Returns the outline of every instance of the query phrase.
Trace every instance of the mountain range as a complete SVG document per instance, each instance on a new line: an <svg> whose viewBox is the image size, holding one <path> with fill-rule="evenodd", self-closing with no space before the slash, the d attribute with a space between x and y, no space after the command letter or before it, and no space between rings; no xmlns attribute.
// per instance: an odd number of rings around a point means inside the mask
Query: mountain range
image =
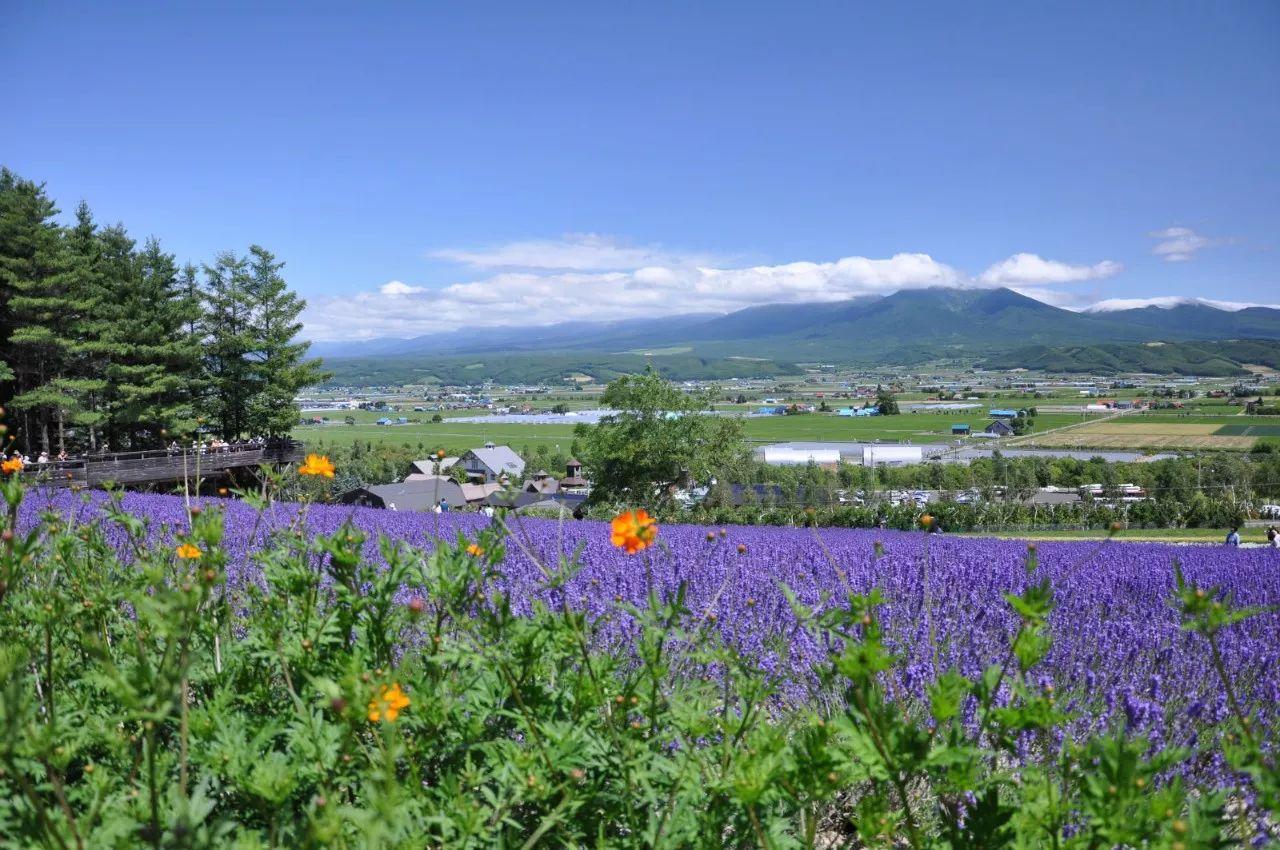
<svg viewBox="0 0 1280 850"><path fill-rule="evenodd" d="M1074 312L1046 304L1008 289L966 289L934 288L910 290L831 303L770 304L746 308L726 315L684 314L652 319L605 323L572 322L534 328L470 329L403 339L387 339L349 343L317 343L312 350L340 375L350 374L357 361L377 360L384 371L389 361L416 362L554 353L561 355L590 352L595 355L700 358L707 362L726 359L776 361L779 365L816 362L856 365L912 365L945 358L985 359L993 354L1035 350L1042 359L1047 348L1132 343L1243 339L1280 340L1280 309L1253 307L1230 312L1201 302L1100 312Z"/></svg>

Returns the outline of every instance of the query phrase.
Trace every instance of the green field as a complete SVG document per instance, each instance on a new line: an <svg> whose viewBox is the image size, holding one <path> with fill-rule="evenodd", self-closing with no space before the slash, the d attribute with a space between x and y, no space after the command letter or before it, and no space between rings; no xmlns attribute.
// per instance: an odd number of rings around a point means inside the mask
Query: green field
<svg viewBox="0 0 1280 850"><path fill-rule="evenodd" d="M1280 423L1255 424L1251 423L1231 423L1223 426L1213 433L1217 435L1232 436L1245 436L1265 438L1280 438Z"/></svg>
<svg viewBox="0 0 1280 850"><path fill-rule="evenodd" d="M427 452L441 447L453 454L491 441L520 449L524 446L557 445L567 451L573 439L573 424L463 423L446 419L438 424L430 421L432 413L357 411L311 411L304 416L327 416L332 424L297 427L294 437L310 444L349 444L355 440L420 445ZM856 418L822 414L806 414L790 416L754 417L743 419L747 439L755 443L798 441L825 441L865 442L875 440L920 443L946 442L953 439L949 431L953 423L968 423L976 433L990 421L984 409L967 412L902 414L897 416ZM1042 414L1036 418L1035 433L1092 419L1078 414ZM422 420L403 425L380 426L372 423L385 416ZM356 420L356 425L341 424L347 415ZM455 413L460 417L475 415L475 411Z"/></svg>

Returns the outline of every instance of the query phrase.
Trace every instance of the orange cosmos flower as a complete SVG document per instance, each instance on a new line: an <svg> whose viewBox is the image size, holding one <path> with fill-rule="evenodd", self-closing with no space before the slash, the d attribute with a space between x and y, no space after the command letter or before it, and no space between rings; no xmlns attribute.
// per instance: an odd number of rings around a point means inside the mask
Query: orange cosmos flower
<svg viewBox="0 0 1280 850"><path fill-rule="evenodd" d="M6 474L13 474L22 471L24 465L20 457L14 457L0 463L0 469Z"/></svg>
<svg viewBox="0 0 1280 850"><path fill-rule="evenodd" d="M397 683L393 683L390 687L383 687L380 695L369 701L368 710L368 717L371 722L394 722L398 718L399 712L410 705L410 700Z"/></svg>
<svg viewBox="0 0 1280 850"><path fill-rule="evenodd" d="M332 479L335 473L335 468L333 464L327 456L313 454L309 454L304 462L298 469L299 474L304 475L321 476Z"/></svg>
<svg viewBox="0 0 1280 850"><path fill-rule="evenodd" d="M477 544L473 543L466 547L466 553L473 556L478 557L484 555L485 550Z"/></svg>
<svg viewBox="0 0 1280 850"><path fill-rule="evenodd" d="M611 544L623 549L629 554L633 554L653 544L657 534L657 523L644 509L632 511L626 511L614 518L611 525Z"/></svg>
<svg viewBox="0 0 1280 850"><path fill-rule="evenodd" d="M182 559L196 559L201 557L203 553L199 548L192 544L188 543L184 543L176 548L176 556Z"/></svg>

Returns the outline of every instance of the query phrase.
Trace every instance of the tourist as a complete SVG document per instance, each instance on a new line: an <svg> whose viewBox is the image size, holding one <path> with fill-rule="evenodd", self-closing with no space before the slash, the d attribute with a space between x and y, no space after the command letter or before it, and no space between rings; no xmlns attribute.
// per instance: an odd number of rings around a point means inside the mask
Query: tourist
<svg viewBox="0 0 1280 850"><path fill-rule="evenodd" d="M68 459L68 454L65 449L61 449L57 456L57 461L60 463L66 462Z"/></svg>
<svg viewBox="0 0 1280 850"><path fill-rule="evenodd" d="M1274 548L1280 548L1280 533L1274 525L1267 528L1266 535L1269 547Z"/></svg>
<svg viewBox="0 0 1280 850"><path fill-rule="evenodd" d="M446 498L442 498L440 501L441 512L449 512L449 504Z"/></svg>
<svg viewBox="0 0 1280 850"><path fill-rule="evenodd" d="M1240 547L1241 539L1238 531L1238 527L1233 526L1230 530L1226 538L1225 543L1227 546L1236 547Z"/></svg>
<svg viewBox="0 0 1280 850"><path fill-rule="evenodd" d="M50 459L47 451L42 451L37 459L37 464L48 464Z"/></svg>
<svg viewBox="0 0 1280 850"><path fill-rule="evenodd" d="M433 512L438 514L442 513L443 509L443 499L433 505Z"/></svg>

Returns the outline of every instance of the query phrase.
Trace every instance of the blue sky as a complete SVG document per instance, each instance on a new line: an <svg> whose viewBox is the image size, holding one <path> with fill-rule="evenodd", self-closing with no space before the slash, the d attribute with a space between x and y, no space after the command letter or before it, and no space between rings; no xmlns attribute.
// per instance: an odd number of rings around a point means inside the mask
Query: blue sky
<svg viewBox="0 0 1280 850"><path fill-rule="evenodd" d="M1073 308L1105 300L1182 296L1280 304L1280 5L1273 2L1041 4L660 3L624 4L376 3L70 4L8 0L0 36L0 72L6 91L0 163L43 182L68 211L84 197L103 221L123 221L138 238L153 234L182 259L207 260L217 251L261 242L286 261L289 280L309 301L308 334L317 338L406 335L439 329L729 309L766 301L826 300L925 285L1009 286Z"/></svg>

